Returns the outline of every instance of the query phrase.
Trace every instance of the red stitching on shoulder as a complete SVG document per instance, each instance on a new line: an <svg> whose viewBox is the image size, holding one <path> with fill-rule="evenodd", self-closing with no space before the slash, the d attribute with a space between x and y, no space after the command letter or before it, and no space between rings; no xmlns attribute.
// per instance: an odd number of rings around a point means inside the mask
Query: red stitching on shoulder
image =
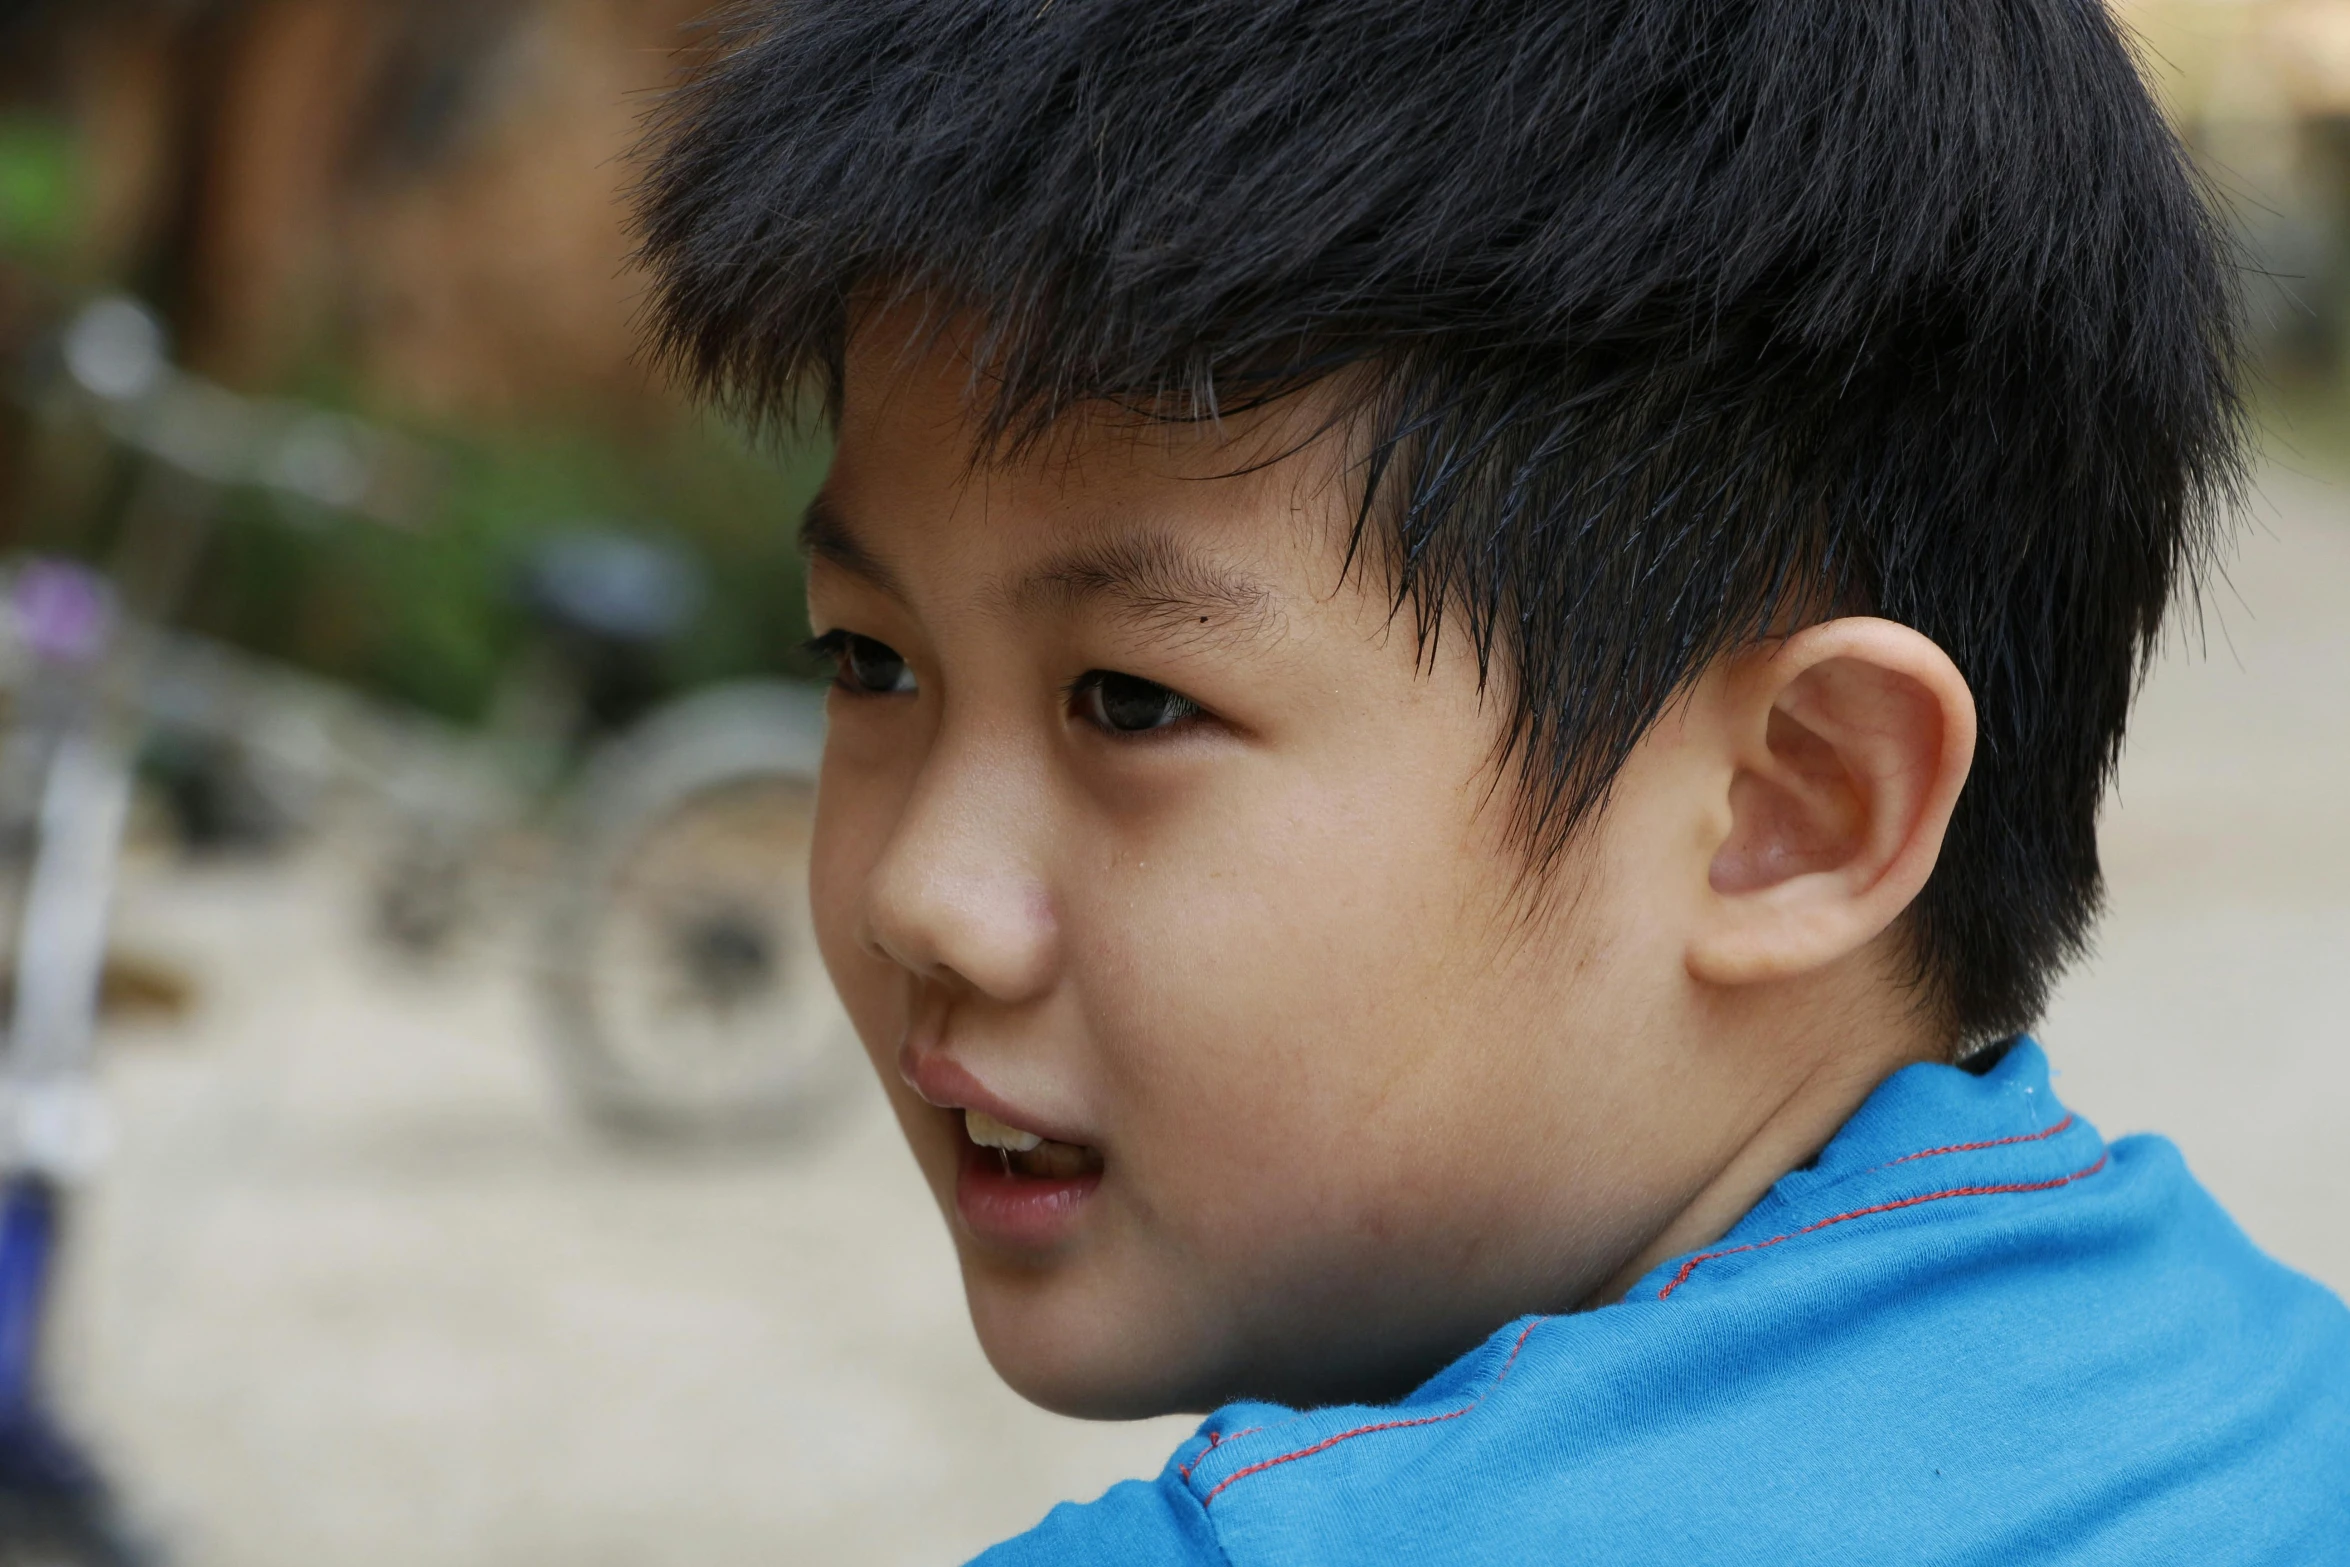
<svg viewBox="0 0 2350 1567"><path fill-rule="evenodd" d="M1208 1491L1202 1499L1203 1508L1211 1504L1217 1495L1241 1479L1321 1452L1349 1439L1374 1432L1423 1426L1453 1420L1469 1413L1481 1404L1508 1374L1533 1329L1542 1319L1535 1319L1522 1330L1504 1363L1487 1386L1465 1406L1437 1415L1369 1424L1343 1431L1312 1445L1246 1466L1234 1472Z"/></svg>
<svg viewBox="0 0 2350 1567"><path fill-rule="evenodd" d="M1658 1294L1659 1301L1667 1298L1704 1262L1732 1254L1767 1248L1846 1221L1953 1197L2031 1192L2058 1188L2098 1173L2110 1157L2103 1153L2091 1166L2048 1181L1951 1188L1841 1213L1770 1239L1692 1256ZM1226 1477L1202 1497L1203 1509L1228 1488L1244 1478L1320 1453L1346 1440L1372 1433L1444 1423L1474 1411L1507 1376L1539 1320L1523 1329L1492 1381L1467 1405L1436 1415L1368 1424L1337 1433L1311 1445L1245 1466ZM1897 1164L1934 1156L2042 1140L2056 1136L2074 1123L2069 1113L2055 1125L2035 1133L1926 1150L1887 1162ZM1240 1431L1213 1433L1201 1453L1177 1472L1187 1483L1195 1467L1225 1442L1263 1429L1249 1428Z"/></svg>
<svg viewBox="0 0 2350 1567"><path fill-rule="evenodd" d="M1178 1476L1187 1482L1193 1469L1220 1445L1229 1440L1254 1433L1263 1429L1258 1426L1231 1432L1219 1431L1211 1433L1207 1446L1190 1462L1178 1467Z"/></svg>
<svg viewBox="0 0 2350 1567"><path fill-rule="evenodd" d="M2056 1136L2072 1126L2075 1116L2068 1112L2058 1123L2038 1132L1984 1141L1938 1147L1907 1155L1887 1162L1886 1167L1930 1157L1960 1152L1972 1151L2042 1140Z"/></svg>
<svg viewBox="0 0 2350 1567"><path fill-rule="evenodd" d="M2095 1174L2105 1166L2110 1155L2103 1154L2091 1165L2066 1176L2044 1181L1952 1188L1853 1210L1826 1218L1796 1230L1761 1241L1701 1254L1690 1258L1670 1281L1658 1292L1657 1300L1666 1299L1687 1280L1699 1264L1724 1256L1771 1247L1845 1221L1902 1209L1942 1199L1969 1196L2029 1192L2055 1189Z"/></svg>

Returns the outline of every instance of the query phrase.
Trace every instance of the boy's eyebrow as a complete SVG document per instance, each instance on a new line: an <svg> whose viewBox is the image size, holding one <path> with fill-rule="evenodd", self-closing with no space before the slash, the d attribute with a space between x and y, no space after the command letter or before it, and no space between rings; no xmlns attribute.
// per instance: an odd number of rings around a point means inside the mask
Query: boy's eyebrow
<svg viewBox="0 0 2350 1567"><path fill-rule="evenodd" d="M995 596L1006 613L1023 616L1106 601L1126 616L1157 629L1204 624L1252 635L1262 635L1274 624L1274 593L1260 582L1185 547L1168 534L1152 532L1077 546L1000 587ZM896 573L868 547L821 490L806 506L798 534L802 550L902 601L908 598Z"/></svg>
<svg viewBox="0 0 2350 1567"><path fill-rule="evenodd" d="M1005 607L1016 616L1105 602L1121 614L1156 630L1205 624L1254 636L1266 633L1274 623L1274 594L1264 584L1178 542L1166 533L1145 532L1075 547L1023 575L1004 592Z"/></svg>
<svg viewBox="0 0 2350 1567"><path fill-rule="evenodd" d="M798 532L801 551L861 579L878 590L903 602L907 596L896 574L867 547L832 504L821 489L806 505Z"/></svg>

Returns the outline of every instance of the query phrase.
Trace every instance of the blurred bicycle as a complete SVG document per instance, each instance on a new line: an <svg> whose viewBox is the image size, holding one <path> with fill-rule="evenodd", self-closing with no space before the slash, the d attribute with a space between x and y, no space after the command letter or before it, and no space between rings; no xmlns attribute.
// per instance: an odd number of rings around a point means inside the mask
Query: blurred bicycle
<svg viewBox="0 0 2350 1567"><path fill-rule="evenodd" d="M308 760L387 806L396 824L373 899L376 931L412 954L438 950L500 896L524 909L545 1034L561 1078L588 1115L612 1130L690 1140L770 1140L806 1126L857 1074L858 1057L820 964L806 902L807 858L823 708L814 687L769 679L730 682L662 702L657 653L688 626L703 594L697 566L675 548L607 526L581 526L540 540L517 566L514 586L535 631L477 738L387 716L373 746L344 740ZM155 318L126 298L91 305L62 337L57 378L138 462L109 572L40 561L18 572L20 647L30 654L0 761L0 835L33 846L17 930L17 1057L45 1079L28 1048L62 1061L85 1058L104 955L106 911L135 759L164 734L181 754L222 753L272 763L278 779L303 768L269 724L286 679L165 630L224 497L253 488L306 512L411 525L431 490L429 456L393 435L293 402L242 398L172 368Z"/></svg>
<svg viewBox="0 0 2350 1567"><path fill-rule="evenodd" d="M657 651L689 622L702 591L692 561L654 541L603 526L583 526L541 541L520 564L514 585L535 632L505 680L474 758L470 791L422 780L376 891L377 932L413 955L439 952L501 892L530 911L538 992L555 1059L580 1105L600 1123L622 1133L699 1141L775 1139L806 1125L854 1079L858 1061L816 950L806 893L814 779L822 742L822 700L814 689L779 681L741 680L655 703ZM518 866L498 850L518 837L537 852Z"/></svg>
<svg viewBox="0 0 2350 1567"><path fill-rule="evenodd" d="M581 533L549 543L522 577L541 635L496 734L478 743L415 744L423 725L376 722L377 744L314 747L307 764L392 800L408 829L378 902L382 926L414 948L444 937L491 841L519 823L535 824L548 849L522 884L537 935L535 968L556 1060L584 1106L606 1125L681 1136L768 1136L790 1129L850 1078L846 1031L815 954L805 895L809 814L822 711L812 690L761 681L713 689L658 707L622 700L646 652L691 615L694 586L682 561L613 534ZM128 1567L157 1559L125 1526L112 1486L52 1413L41 1370L41 1330L69 1193L103 1161L110 1134L91 1068L118 864L141 757L159 732L266 752L273 691L292 681L167 630L227 498L256 491L309 513L409 522L431 487L429 458L407 442L344 417L287 401L244 398L175 369L157 319L133 301L113 297L88 306L61 335L31 394L51 417L94 419L129 463L106 570L61 560L24 561L5 577L0 616L0 953L5 953L5 1048L0 1050L0 1567ZM452 775L490 781L470 790L408 784Z"/></svg>

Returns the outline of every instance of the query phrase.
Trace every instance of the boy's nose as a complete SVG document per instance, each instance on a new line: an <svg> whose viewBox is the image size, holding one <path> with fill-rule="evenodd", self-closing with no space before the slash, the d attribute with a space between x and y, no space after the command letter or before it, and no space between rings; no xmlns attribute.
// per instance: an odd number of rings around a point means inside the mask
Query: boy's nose
<svg viewBox="0 0 2350 1567"><path fill-rule="evenodd" d="M867 889L864 940L869 949L922 978L960 986L1011 1004L1038 996L1051 983L1056 939L1054 904L1034 851L1044 829L1041 790L1013 769L972 758L957 766L934 766L926 772L871 874Z"/></svg>

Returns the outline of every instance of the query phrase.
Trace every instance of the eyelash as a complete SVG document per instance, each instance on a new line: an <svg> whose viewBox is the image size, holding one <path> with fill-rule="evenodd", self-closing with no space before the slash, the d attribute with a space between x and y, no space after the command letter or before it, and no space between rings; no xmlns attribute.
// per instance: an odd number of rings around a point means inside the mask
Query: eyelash
<svg viewBox="0 0 2350 1567"><path fill-rule="evenodd" d="M875 696L905 694L898 691L879 690L859 683L851 678L851 664L859 643L865 643L897 660L903 671L903 659L891 648L875 639L842 629L835 629L811 638L801 645L804 653L829 663L832 669L832 684L838 690L855 696Z"/></svg>
<svg viewBox="0 0 2350 1567"><path fill-rule="evenodd" d="M1120 740L1133 741L1189 727L1196 721L1209 716L1200 704L1179 692L1158 682L1112 670L1094 669L1085 672L1063 688L1063 705L1102 732ZM1107 682L1113 680L1131 681L1164 694L1175 712L1168 722L1139 729L1121 729L1083 711L1090 702L1100 700Z"/></svg>

